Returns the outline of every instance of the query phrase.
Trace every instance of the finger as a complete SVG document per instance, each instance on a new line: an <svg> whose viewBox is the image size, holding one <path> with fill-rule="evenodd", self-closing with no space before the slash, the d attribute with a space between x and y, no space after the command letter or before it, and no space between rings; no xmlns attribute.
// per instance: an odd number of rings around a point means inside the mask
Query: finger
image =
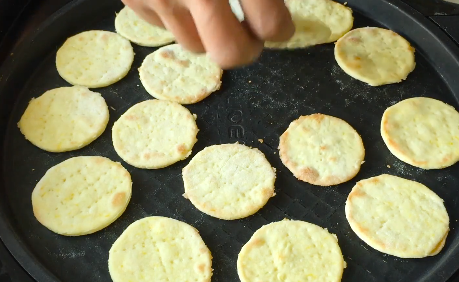
<svg viewBox="0 0 459 282"><path fill-rule="evenodd" d="M144 5L143 2L136 1L130 0L122 0L123 3L130 8L141 18L151 24L159 27L164 28L164 25L159 17L155 12L155 11Z"/></svg>
<svg viewBox="0 0 459 282"><path fill-rule="evenodd" d="M173 9L168 9L165 11L158 10L161 19L167 29L174 34L176 41L180 44L186 49L192 52L199 53L205 52L205 49L202 43L199 35L194 21L189 11L183 7L177 7L177 6Z"/></svg>
<svg viewBox="0 0 459 282"><path fill-rule="evenodd" d="M245 28L237 19L232 11L228 1L201 0L189 7L196 23L197 29L203 44L208 55L223 68L226 69L248 64L254 61L259 55L263 48L263 42L257 39L250 33L249 29Z"/></svg>
<svg viewBox="0 0 459 282"><path fill-rule="evenodd" d="M284 3L284 0L240 0L243 11L244 11L245 19L251 30L258 38L268 41L286 41L293 36L295 29L290 13Z"/></svg>

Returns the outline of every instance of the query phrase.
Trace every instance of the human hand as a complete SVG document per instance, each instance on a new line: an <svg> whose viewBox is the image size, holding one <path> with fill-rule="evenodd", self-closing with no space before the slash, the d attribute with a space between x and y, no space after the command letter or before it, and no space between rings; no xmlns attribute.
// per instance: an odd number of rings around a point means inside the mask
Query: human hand
<svg viewBox="0 0 459 282"><path fill-rule="evenodd" d="M295 28L288 10L285 5L283 0L239 0L244 13L245 19L241 24L232 11L228 0L122 0L125 4L135 11L138 15L153 25L164 27L173 33L177 42L190 51L198 53L206 52L208 56L225 69L248 64L254 61L259 55L263 49L264 41L286 41L293 35Z"/></svg>

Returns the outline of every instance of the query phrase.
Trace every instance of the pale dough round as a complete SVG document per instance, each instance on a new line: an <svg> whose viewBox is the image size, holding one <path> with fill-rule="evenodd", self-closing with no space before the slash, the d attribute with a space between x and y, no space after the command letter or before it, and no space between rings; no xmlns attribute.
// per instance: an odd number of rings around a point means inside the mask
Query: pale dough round
<svg viewBox="0 0 459 282"><path fill-rule="evenodd" d="M163 168L186 158L190 155L193 147L197 140L196 138L198 131L195 118L188 109L177 103L168 101L156 100L149 100L137 104L132 107L121 116L115 123L112 130L112 137L115 150L122 159L129 164L138 168L154 169Z"/></svg>
<svg viewBox="0 0 459 282"><path fill-rule="evenodd" d="M126 76L130 69L134 59L134 54L133 49L129 41L116 33L105 31L94 30L82 32L67 39L57 52L56 59L56 65L59 75L65 80L71 84L85 86L91 88L105 87L114 83L120 80Z"/></svg>
<svg viewBox="0 0 459 282"><path fill-rule="evenodd" d="M352 10L345 6L330 0L285 0L285 3L290 12L296 28L295 33L291 39L285 42L266 42L264 47L278 49L287 49L302 48L315 45L332 42L336 41L352 28L354 19L352 15Z"/></svg>
<svg viewBox="0 0 459 282"><path fill-rule="evenodd" d="M198 55L185 50L178 43L160 48L146 57L139 69L140 79L144 87L149 94L158 99L173 101L182 104L191 104L199 102L220 88L221 83L222 69L209 58L205 55Z"/></svg>
<svg viewBox="0 0 459 282"><path fill-rule="evenodd" d="M396 33L390 30L374 27L366 27L352 30L337 41L334 52L337 63L347 74L356 79L366 83L372 86L378 86L386 84L397 83L407 78L408 74L414 70L415 66L415 58L414 54L415 50L408 41Z"/></svg>
<svg viewBox="0 0 459 282"><path fill-rule="evenodd" d="M336 236L330 233L325 229L311 223L300 221L293 221L285 220L279 222L271 223L262 227L254 233L250 240L244 245L239 254L237 262L237 267L240 280L243 282L264 281L262 282L296 281L337 282L341 280L345 264Z"/></svg>
<svg viewBox="0 0 459 282"><path fill-rule="evenodd" d="M119 164L103 157L93 156L85 156L71 158L49 169L36 186L32 193L33 213L38 221L53 232L68 236L76 236L90 234L105 228L119 218L126 208L130 200L132 191L132 182L129 172Z"/></svg>
<svg viewBox="0 0 459 282"><path fill-rule="evenodd" d="M175 281L186 282L210 282L212 274L212 260L211 253L195 228L183 222L169 218L153 216L141 219L131 224L114 243L110 250L108 264L111 277L114 282L134 281L139 282L171 282Z"/></svg>
<svg viewBox="0 0 459 282"><path fill-rule="evenodd" d="M347 181L353 178L359 171L365 155L365 151L361 137L349 124L338 118L321 114L313 114L306 116L302 116L290 124L288 129L281 135L279 147L279 156L286 167L300 180L316 185L325 186L336 185Z"/></svg>
<svg viewBox="0 0 459 282"><path fill-rule="evenodd" d="M371 247L381 252L402 258L420 258L437 254L443 248L449 229L449 218L442 199L427 187L417 182L390 175L381 175L357 182L347 199L345 208L346 216L352 229L357 235L361 239Z"/></svg>
<svg viewBox="0 0 459 282"><path fill-rule="evenodd" d="M459 161L459 114L453 107L435 99L422 97L417 97L404 100L386 109L382 118L381 125L381 134L385 143L391 152L399 159L411 165L425 169L438 169L447 167L452 165Z"/></svg>
<svg viewBox="0 0 459 282"><path fill-rule="evenodd" d="M115 28L117 33L131 41L141 46L151 47L155 47L171 43L175 40L174 35L170 32L160 27L154 26L150 24L138 16L133 10L126 6L117 14L115 21Z"/></svg>
<svg viewBox="0 0 459 282"><path fill-rule="evenodd" d="M254 214L266 204L269 199L274 196L275 171L267 160L262 152L255 148L251 148L240 144L225 144L209 146L195 155L183 171L183 176L185 191L184 197L189 199L196 208L209 215L221 219L230 220L243 218Z"/></svg>
<svg viewBox="0 0 459 282"><path fill-rule="evenodd" d="M79 149L87 145L99 137L104 131L109 120L109 111L106 103L104 99L99 93L93 92L84 87L76 86L72 87L63 87L50 90L46 92L36 99L32 99L20 120L18 126L24 135L31 143L44 150L51 152L64 152Z"/></svg>

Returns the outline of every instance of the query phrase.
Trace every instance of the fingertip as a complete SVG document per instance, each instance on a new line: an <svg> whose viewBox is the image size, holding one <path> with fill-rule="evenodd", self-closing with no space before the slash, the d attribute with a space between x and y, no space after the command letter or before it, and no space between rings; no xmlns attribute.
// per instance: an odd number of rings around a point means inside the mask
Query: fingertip
<svg viewBox="0 0 459 282"><path fill-rule="evenodd" d="M195 20L197 29L208 56L214 61L223 69L230 69L249 64L256 60L263 49L264 43L253 35L236 17L233 13L229 4L228 0L201 0L201 5L196 5L190 7Z"/></svg>
<svg viewBox="0 0 459 282"><path fill-rule="evenodd" d="M248 65L256 61L260 55L263 50L264 43L258 40L254 40L250 45L246 46L247 48L242 49L236 44L231 47L225 48L225 50L215 50L217 51L208 50L207 55L223 69L226 70L232 69Z"/></svg>
<svg viewBox="0 0 459 282"><path fill-rule="evenodd" d="M174 34L177 43L181 45L185 49L190 52L199 54L205 52L205 49L198 33L194 20L188 10L182 9L175 9L175 12L173 14L169 14L163 15L162 21L168 30Z"/></svg>
<svg viewBox="0 0 459 282"><path fill-rule="evenodd" d="M281 42L289 40L294 34L295 30L295 25L290 17L285 16L278 20L271 20L268 25L262 26L255 30L255 32L260 39L268 41L274 41Z"/></svg>
<svg viewBox="0 0 459 282"><path fill-rule="evenodd" d="M283 32L284 38L281 39L281 41L286 41L292 38L296 30L296 28L292 18L290 14L289 15L284 25L285 26L285 30Z"/></svg>
<svg viewBox="0 0 459 282"><path fill-rule="evenodd" d="M290 39L295 32L295 26L290 13L283 0L242 0L241 5L244 11L245 19L253 34L262 40L271 41L286 41Z"/></svg>
<svg viewBox="0 0 459 282"><path fill-rule="evenodd" d="M195 41L193 41L181 42L177 40L177 43L181 45L181 47L190 52L196 54L204 54L205 52L205 50L201 42Z"/></svg>
<svg viewBox="0 0 459 282"><path fill-rule="evenodd" d="M137 5L139 4L132 0L122 0L124 4L128 7L139 17L152 25L164 28L164 24L154 10L152 10L146 6L144 5Z"/></svg>
<svg viewBox="0 0 459 282"><path fill-rule="evenodd" d="M127 6L131 7L133 4L133 0L121 0L122 3L126 6Z"/></svg>

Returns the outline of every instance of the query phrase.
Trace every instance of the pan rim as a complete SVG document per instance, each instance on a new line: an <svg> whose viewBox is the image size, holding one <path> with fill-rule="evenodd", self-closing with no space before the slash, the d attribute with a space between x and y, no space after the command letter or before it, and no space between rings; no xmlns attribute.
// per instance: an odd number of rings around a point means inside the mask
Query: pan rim
<svg viewBox="0 0 459 282"><path fill-rule="evenodd" d="M9 205L4 196L0 199L0 229L0 238L9 252L25 271L36 281L60 281L33 253L28 247L26 243L22 241L19 235L11 226L10 221L5 213L4 209L10 209L4 205ZM21 42L11 50L11 53L23 53L31 43L43 33L56 19L65 15L75 8L88 0L79 0L69 3L62 7L54 13L34 30L30 31L32 34L27 35L22 42ZM9 76L7 69L15 68L14 63L14 57L8 56L0 67L0 95L4 92ZM1 175L4 175L5 171L4 165L6 157L2 155L0 166ZM0 178L0 193L4 194L3 188L4 184L4 180ZM2 152L4 149L4 140L0 141ZM0 132L1 135L3 139L3 132Z"/></svg>
<svg viewBox="0 0 459 282"><path fill-rule="evenodd" d="M6 198L1 196L0 203L0 237L9 251L20 264L32 277L38 281L60 281L33 253L28 247L26 242L24 242L11 224L12 219L7 216L5 209L9 209L9 204ZM436 39L436 43L443 47L446 53L452 61L447 64L456 64L459 68L459 47L455 45L449 37L436 25L413 8L399 0L377 0L387 5L392 6L392 9L396 9L406 17L410 18L430 34L431 39ZM60 9L47 19L11 51L18 54L24 52L30 44L44 32L58 18L63 17L70 12L76 7L90 0L77 0L66 5ZM0 77L5 78L0 81L0 95L2 95L7 84L8 78L11 73L7 70L16 69L19 67L14 65L14 58L8 57L0 68ZM451 78L441 77L452 93L459 93L459 83L451 84ZM449 278L459 267L459 266L451 267L445 270L445 261L441 270L443 271L445 280ZM459 258L459 242L453 247L451 246L448 252L457 251L445 259L450 259ZM437 65L442 62L433 62L427 54L422 54L437 71L437 73L442 66ZM359 6L352 6L353 10L358 13L365 14ZM5 163L3 155L0 170L4 176L5 170L4 165ZM459 102L459 96L454 94L454 99ZM354 2L371 2L363 0L355 0ZM0 190L4 186L3 179L0 184ZM379 24L385 24L375 19ZM9 120L9 113L5 119Z"/></svg>

